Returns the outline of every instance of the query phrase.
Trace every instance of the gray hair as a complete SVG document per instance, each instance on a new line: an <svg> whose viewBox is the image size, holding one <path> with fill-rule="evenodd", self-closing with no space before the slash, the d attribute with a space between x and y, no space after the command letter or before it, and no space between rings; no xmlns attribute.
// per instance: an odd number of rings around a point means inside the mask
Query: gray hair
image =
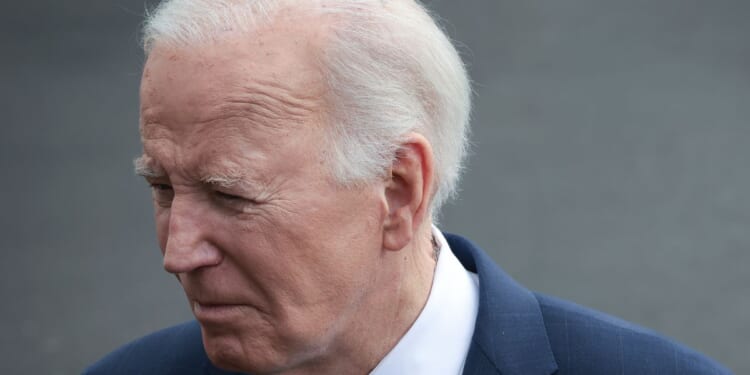
<svg viewBox="0 0 750 375"><path fill-rule="evenodd" d="M466 151L471 105L471 90L468 76L460 56L451 42L422 5L412 0L165 0L147 18L143 31L143 46L147 55L157 42L182 47L215 40L226 30L248 32L273 20L273 16L283 9L300 9L307 15L333 16L338 21L326 26L331 32L319 60L329 89L330 147L326 154L332 174L342 184L355 184L369 181L383 174L393 162L406 134L418 131L432 144L437 185L430 212L435 216L444 202L455 194Z"/></svg>

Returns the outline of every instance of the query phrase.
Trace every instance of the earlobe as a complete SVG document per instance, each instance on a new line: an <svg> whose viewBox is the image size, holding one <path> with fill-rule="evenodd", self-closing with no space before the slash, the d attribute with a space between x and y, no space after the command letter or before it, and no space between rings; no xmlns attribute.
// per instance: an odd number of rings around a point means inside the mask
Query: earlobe
<svg viewBox="0 0 750 375"><path fill-rule="evenodd" d="M389 176L385 185L385 197L388 209L384 223L383 240L383 245L387 250L399 251L411 242L417 230L423 223L431 200L433 180L433 157L431 147L428 141L420 134L410 134L397 153L392 164Z"/></svg>

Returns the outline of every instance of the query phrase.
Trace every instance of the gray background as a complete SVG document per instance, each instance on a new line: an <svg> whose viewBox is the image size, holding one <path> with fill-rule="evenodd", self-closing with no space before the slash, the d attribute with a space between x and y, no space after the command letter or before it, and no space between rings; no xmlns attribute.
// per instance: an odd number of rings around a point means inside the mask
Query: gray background
<svg viewBox="0 0 750 375"><path fill-rule="evenodd" d="M476 85L473 148L460 199L446 208L442 228L474 238L510 273L529 287L582 303L660 331L709 354L741 374L749 374L750 256L750 173L746 163L750 153L750 47L750 1L635 0L619 1L583 0L452 1L429 1L446 22L449 33L459 41ZM137 41L144 1L46 1L1 4L0 97L3 124L0 128L0 250L0 325L0 374L71 374L123 343L158 328L191 318L178 284L161 270L146 185L131 174L131 160L139 151L137 128L137 89L142 60Z"/></svg>

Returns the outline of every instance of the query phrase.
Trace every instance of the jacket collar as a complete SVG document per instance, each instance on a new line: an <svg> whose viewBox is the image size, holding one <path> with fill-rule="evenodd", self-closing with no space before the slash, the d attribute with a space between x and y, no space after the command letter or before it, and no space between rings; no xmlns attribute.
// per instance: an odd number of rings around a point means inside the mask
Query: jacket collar
<svg viewBox="0 0 750 375"><path fill-rule="evenodd" d="M465 238L445 233L445 236L453 252L467 270L477 273L479 280L479 307L474 334L464 369L464 375L493 373L507 375L550 375L558 369L548 339L540 307L535 295L520 285L497 266L491 258L478 247Z"/></svg>

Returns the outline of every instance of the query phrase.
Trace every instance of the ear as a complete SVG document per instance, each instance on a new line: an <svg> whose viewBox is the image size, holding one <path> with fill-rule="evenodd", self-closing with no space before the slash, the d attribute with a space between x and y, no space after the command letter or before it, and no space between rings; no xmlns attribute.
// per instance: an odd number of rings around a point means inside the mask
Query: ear
<svg viewBox="0 0 750 375"><path fill-rule="evenodd" d="M396 251L400 250L410 243L415 234L424 222L429 210L434 182L434 169L432 148L429 142L421 134L410 133L399 149L391 167L390 175L386 176L385 193L385 198L387 205L387 215L384 221L383 244L385 249Z"/></svg>

